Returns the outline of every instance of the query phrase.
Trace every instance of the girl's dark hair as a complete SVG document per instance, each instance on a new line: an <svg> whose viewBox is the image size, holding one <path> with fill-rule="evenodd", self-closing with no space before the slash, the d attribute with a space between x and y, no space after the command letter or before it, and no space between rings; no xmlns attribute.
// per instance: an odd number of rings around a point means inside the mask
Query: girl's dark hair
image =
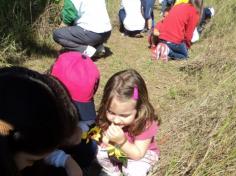
<svg viewBox="0 0 236 176"><path fill-rule="evenodd" d="M196 8L200 15L201 16L203 9L203 0L189 0L190 5L191 4Z"/></svg>
<svg viewBox="0 0 236 176"><path fill-rule="evenodd" d="M44 75L26 68L19 67L0 68L0 119L1 123L0 138L0 172L2 176L16 176L18 172L13 159L15 153L20 151L35 155L43 154L53 150L64 142L66 138L70 137L73 133L76 127L78 116L77 112L65 87L56 79L48 75ZM10 125L11 128L4 127L4 123Z"/></svg>
<svg viewBox="0 0 236 176"><path fill-rule="evenodd" d="M145 83L143 79L140 74L136 71L132 69L128 69L114 74L108 81L104 89L103 95L98 112L98 125L104 130L106 130L110 124L110 123L107 119L106 114L107 110L108 110L113 98L115 97L119 98L120 101L126 101L132 98L134 93L134 88L137 87L138 91L138 98L136 107L137 111L136 117L134 122L130 125L128 129L130 135L135 136L139 134L145 130L150 123L151 122L155 120L158 120L153 107L149 101L147 88Z"/></svg>

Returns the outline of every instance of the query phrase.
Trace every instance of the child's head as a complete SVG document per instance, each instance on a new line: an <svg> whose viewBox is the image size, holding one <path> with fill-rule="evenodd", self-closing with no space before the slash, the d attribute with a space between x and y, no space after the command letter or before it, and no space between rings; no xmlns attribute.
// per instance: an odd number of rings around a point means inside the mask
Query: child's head
<svg viewBox="0 0 236 176"><path fill-rule="evenodd" d="M205 14L205 19L208 20L212 18L215 14L215 11L213 7L206 7L203 9L203 13Z"/></svg>
<svg viewBox="0 0 236 176"><path fill-rule="evenodd" d="M63 143L69 137L75 132L78 116L76 109L68 93L62 84L57 80L51 76L44 75L28 69L19 67L11 67L9 68L4 68L0 69L0 131L0 164L5 161L4 172L14 172L10 163L15 163L18 169L21 169L32 164L34 160L40 159Z"/></svg>
<svg viewBox="0 0 236 176"><path fill-rule="evenodd" d="M138 72L132 69L128 69L114 74L108 81L104 89L103 95L98 113L98 123L100 127L105 131L111 123L117 124L122 127L129 127L128 129L131 135L136 135L142 132L147 126L151 121L156 120L156 116L155 115L153 106L149 102L148 94L145 82L141 76Z"/></svg>
<svg viewBox="0 0 236 176"><path fill-rule="evenodd" d="M52 67L51 71L51 75L56 77L65 85L69 92L79 111L80 116L82 121L95 120L96 116L95 106L94 104L93 97L98 87L100 76L99 70L92 60L86 56L82 55L78 52L71 52L73 51L61 54Z"/></svg>

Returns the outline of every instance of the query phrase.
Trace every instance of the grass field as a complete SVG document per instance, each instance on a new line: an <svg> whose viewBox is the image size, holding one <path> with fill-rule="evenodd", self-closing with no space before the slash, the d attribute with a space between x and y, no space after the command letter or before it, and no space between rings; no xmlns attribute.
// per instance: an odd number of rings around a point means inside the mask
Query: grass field
<svg viewBox="0 0 236 176"><path fill-rule="evenodd" d="M216 14L205 30L200 41L192 46L189 60L180 62L174 61L164 63L151 60L146 37L137 39L122 36L118 31L117 26L117 16L118 6L119 2L113 2L110 0L108 3L109 12L113 23L113 29L111 37L105 46L111 51L111 55L105 58L101 58L95 62L101 71L101 82L97 93L95 97L96 107L100 102L103 88L108 78L116 72L128 68L135 68L144 78L148 88L150 99L159 115L162 120L159 133L157 135L157 141L161 150L160 160L149 175L158 176L178 176L182 175L205 176L232 176L236 175L236 91L236 21L236 5L234 0L206 0L206 5L212 5L216 10ZM40 34L41 38L32 52L28 53L29 57L25 57L19 64L42 72L48 69L55 59L57 54L54 50L59 48L43 31L35 31ZM44 26L47 20L49 11L44 11L44 14L36 24ZM49 34L57 25L46 26ZM159 9L158 5L155 10L156 15L155 19L158 20ZM6 62L0 59L1 65L11 65L12 63ZM3 50L0 50L3 56Z"/></svg>

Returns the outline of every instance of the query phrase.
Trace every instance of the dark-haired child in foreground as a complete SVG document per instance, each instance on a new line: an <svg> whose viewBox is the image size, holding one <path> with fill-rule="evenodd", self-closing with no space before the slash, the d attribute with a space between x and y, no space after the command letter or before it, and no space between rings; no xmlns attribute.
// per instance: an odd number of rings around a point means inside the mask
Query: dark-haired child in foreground
<svg viewBox="0 0 236 176"><path fill-rule="evenodd" d="M76 109L71 99L64 86L56 79L51 76L41 74L37 72L21 67L0 68L0 149L0 170L1 176L18 176L24 168L32 166L34 162L42 159L46 157L58 147L68 142L68 139L75 134L78 117ZM69 156L67 156L65 166L73 164L73 171L79 173L81 170L73 159ZM66 169L72 169L70 167Z"/></svg>

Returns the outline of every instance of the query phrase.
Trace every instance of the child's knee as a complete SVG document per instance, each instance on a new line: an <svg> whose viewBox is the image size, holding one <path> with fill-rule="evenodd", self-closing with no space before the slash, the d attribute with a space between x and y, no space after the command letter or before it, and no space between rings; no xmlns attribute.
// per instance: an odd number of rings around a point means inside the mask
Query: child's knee
<svg viewBox="0 0 236 176"><path fill-rule="evenodd" d="M127 169L124 169L124 172L128 174L126 175L133 176L142 176L147 175L148 172L151 166L150 165L146 163L142 163L141 161L141 163L137 162L138 163L132 163L132 164L128 162L128 165Z"/></svg>

